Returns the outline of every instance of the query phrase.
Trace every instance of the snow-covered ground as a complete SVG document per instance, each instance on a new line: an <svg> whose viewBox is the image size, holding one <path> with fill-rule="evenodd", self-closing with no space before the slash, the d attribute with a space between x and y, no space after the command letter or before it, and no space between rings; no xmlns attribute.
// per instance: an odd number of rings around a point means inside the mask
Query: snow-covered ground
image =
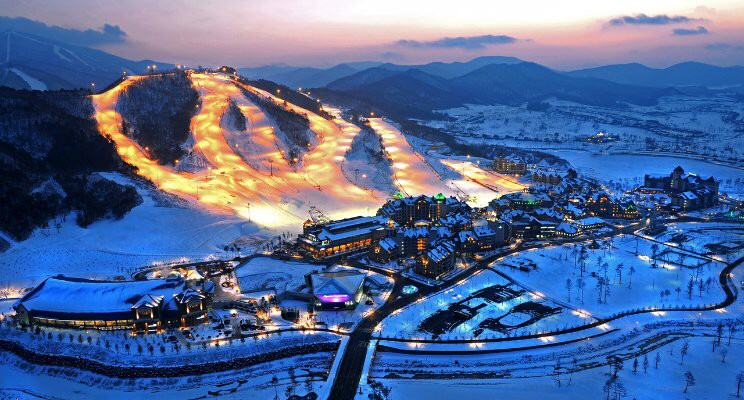
<svg viewBox="0 0 744 400"><path fill-rule="evenodd" d="M630 330L624 337L615 336L606 340L596 339L578 344L520 352L472 355L418 355L378 352L370 374L371 378L392 388L392 399L424 398L431 399L446 399L465 396L482 397L494 393L505 399L604 399L603 387L610 377L610 369L607 363L607 356L616 355L625 359L616 381L621 383L627 392L623 399L734 399L736 391L736 375L741 369L738 361L744 357L744 340L739 333L734 333L732 340L728 341L728 328L724 327L721 344L711 351L717 323L715 319L695 328L689 319L682 318L677 322L650 324L637 330ZM686 371L692 372L695 382L684 394ZM687 349L683 361L682 350L686 342ZM560 364L560 377L554 373ZM723 320L724 325L734 320ZM656 365L657 353L659 358L658 369ZM639 366L634 368L636 358Z"/></svg>
<svg viewBox="0 0 744 400"><path fill-rule="evenodd" d="M744 170L736 167L687 158L649 154L599 154L588 151L562 150L550 151L550 152L565 159L581 173L604 182L618 182L626 189L643 185L644 174L670 174L675 167L680 166L687 172L696 174L704 177L713 176L720 181L719 191L738 196L744 195Z"/></svg>
<svg viewBox="0 0 744 400"><path fill-rule="evenodd" d="M490 270L484 270L450 288L417 301L409 306L394 312L382 321L376 330L375 337L429 339L436 335L442 339L465 339L507 337L513 337L558 330L585 324L595 320L585 315L581 315L529 292L523 291L517 286ZM450 315L449 310L454 303L476 310L472 318L464 319ZM478 291L489 288L500 288L491 294ZM530 313L535 307L539 309L534 317Z"/></svg>
<svg viewBox="0 0 744 400"><path fill-rule="evenodd" d="M10 68L10 70L18 76L24 80L31 90L38 90L43 91L47 90L46 84L42 81L35 78L31 76L25 72L17 68Z"/></svg>
<svg viewBox="0 0 744 400"><path fill-rule="evenodd" d="M333 353L322 352L283 359L246 368L219 373L206 373L201 375L178 378L151 378L127 380L109 378L83 371L67 368L46 367L28 363L9 353L0 352L0 399L64 399L68 400L113 398L120 399L169 399L178 398L191 399L213 397L210 393L219 393L218 399L268 399L273 397L276 391L283 399L287 386L293 386L297 394L304 395L310 391L321 394L322 399L330 388L325 377L333 360ZM274 376L279 380L276 386L271 383ZM294 374L294 379L290 375L291 370Z"/></svg>
<svg viewBox="0 0 744 400"><path fill-rule="evenodd" d="M718 276L724 264L697 256L684 250L631 235L615 237L611 247L602 242L602 249L586 249L586 268L582 275L580 268L581 249L573 245L553 246L526 251L501 259L492 265L527 288L595 315L606 317L617 313L645 307L697 307L721 302L725 296L718 282ZM606 296L602 293L602 302L599 301L599 279L604 277L606 273L609 282L601 288L608 290ZM517 267L532 263L538 266L533 272L523 272ZM653 244L658 245L657 256L657 267L653 268ZM688 286L691 279L693 280L691 294Z"/></svg>
<svg viewBox="0 0 744 400"><path fill-rule="evenodd" d="M526 106L484 105L469 105L442 111L453 119L448 121L429 121L429 125L442 128L454 134L461 140L479 144L490 143L529 149L576 149L620 151L638 151L659 149L663 152L688 152L713 158L726 159L737 159L740 164L744 156L739 122L730 116L732 112L744 113L742 102L731 96L688 97L682 96L665 96L654 106L629 106L623 109L599 107L549 99L550 108L546 111L529 110ZM609 133L618 140L609 143L589 144L586 138L600 132Z"/></svg>
<svg viewBox="0 0 744 400"><path fill-rule="evenodd" d="M84 228L77 226L73 216L68 216L58 231L55 227L37 231L27 240L13 244L11 248L0 255L0 287L31 287L51 275L64 274L70 276L106 279L122 276L128 278L135 269L155 263L206 259L220 256L223 247L243 237L262 234L256 227L242 218L209 212L196 207L170 205L157 200L152 192L141 184L116 174L104 174L108 178L135 186L144 201L119 220L103 220ZM244 255L252 250L246 248Z"/></svg>
<svg viewBox="0 0 744 400"><path fill-rule="evenodd" d="M688 222L667 225L667 230L663 233L656 236L656 240L667 243L676 243L680 248L701 254L710 254L731 263L744 255L744 224L700 222Z"/></svg>
<svg viewBox="0 0 744 400"><path fill-rule="evenodd" d="M241 292L248 292L273 288L279 292L283 292L287 290L296 290L301 286L305 284L304 276L309 273L322 270L325 266L298 262L286 261L268 257L256 257L239 267L235 272L239 281Z"/></svg>

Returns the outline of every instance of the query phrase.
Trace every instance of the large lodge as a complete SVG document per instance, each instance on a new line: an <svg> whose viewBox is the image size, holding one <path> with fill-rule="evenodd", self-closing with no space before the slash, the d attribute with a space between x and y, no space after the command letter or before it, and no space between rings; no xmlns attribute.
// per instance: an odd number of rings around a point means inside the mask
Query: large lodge
<svg viewBox="0 0 744 400"><path fill-rule="evenodd" d="M149 333L158 332L168 327L185 327L207 322L209 298L213 289L210 283L194 286L179 277L170 277L166 279L135 281L100 281L59 276L47 279L17 302L14 307L22 325L37 325L64 328L74 328L108 330L130 329L136 333Z"/></svg>
<svg viewBox="0 0 744 400"><path fill-rule="evenodd" d="M334 221L327 223L315 224L308 220L303 227L303 232L298 238L297 242L300 248L314 258L319 259L329 258L346 254L368 248L373 242L388 236L388 230L394 228L387 218L377 216L373 217L355 217Z"/></svg>

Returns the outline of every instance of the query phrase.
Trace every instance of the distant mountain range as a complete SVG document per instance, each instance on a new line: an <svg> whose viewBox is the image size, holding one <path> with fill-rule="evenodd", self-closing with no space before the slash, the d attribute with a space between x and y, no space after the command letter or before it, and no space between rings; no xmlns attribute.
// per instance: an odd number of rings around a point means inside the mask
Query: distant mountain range
<svg viewBox="0 0 744 400"><path fill-rule="evenodd" d="M687 86L722 87L739 86L744 85L744 67L740 66L726 67L721 67L695 62L685 62L661 69L652 68L636 63L610 65L568 72L567 75L577 77L599 78L619 83L654 87Z"/></svg>
<svg viewBox="0 0 744 400"><path fill-rule="evenodd" d="M161 63L150 60L132 61L97 50L85 47L70 45L26 33L8 31L0 33L0 85L20 89L52 90L59 89L86 88L95 82L98 87L103 87L120 77L123 71L133 74L146 73L148 65L156 64L158 68L167 69L173 68L172 64Z"/></svg>
<svg viewBox="0 0 744 400"><path fill-rule="evenodd" d="M434 75L417 68L390 70L384 65L364 70L329 83L325 89L313 89L317 95L329 97L338 101L344 101L344 97L349 97L348 103L363 101L380 108L394 117L432 118L432 110L447 108L469 103L476 104L509 104L538 103L549 98L554 98L592 105L613 107L626 103L645 105L654 104L659 97L679 93L675 88L656 88L621 84L600 79L572 77L534 63L508 60L508 63L491 63L469 71L463 75L450 78ZM463 65L453 65L439 69L450 77L454 68L470 70Z"/></svg>
<svg viewBox="0 0 744 400"><path fill-rule="evenodd" d="M491 64L515 64L523 61L513 57L491 56L485 56L476 58L467 62L454 62L450 63L438 62L416 65L402 65L390 63L372 62L356 62L339 64L330 68L294 67L280 64L249 68L239 68L237 72L246 77L252 79L266 79L292 87L310 88L315 87L323 87L335 81L370 68L378 68L385 71L398 72L414 69L433 75L445 78L452 78L463 75L483 66Z"/></svg>
<svg viewBox="0 0 744 400"><path fill-rule="evenodd" d="M306 88L324 86L331 82L341 78L369 68L379 66L382 62L355 62L341 64L328 68L300 67L287 66L282 64L269 65L251 68L239 68L238 73L243 76L250 79L263 79L286 85L295 88L301 87Z"/></svg>
<svg viewBox="0 0 744 400"><path fill-rule="evenodd" d="M326 86L330 88L342 89L346 83L342 79L371 68L377 68L376 72L371 72L367 75L368 79L392 76L392 72L401 72L412 69L443 78L450 79L465 75L487 65L499 64L514 65L525 61L513 57L485 56L465 62L456 62L448 63L438 62L416 65L406 65L369 62L340 64L326 69L277 65L239 69L240 74L253 79L267 79L293 87L309 88ZM715 88L744 85L744 66L722 67L696 62L685 62L665 68L652 68L636 63L610 65L566 72L556 71L571 77L601 79L617 83L640 86L659 87L676 87L695 86Z"/></svg>

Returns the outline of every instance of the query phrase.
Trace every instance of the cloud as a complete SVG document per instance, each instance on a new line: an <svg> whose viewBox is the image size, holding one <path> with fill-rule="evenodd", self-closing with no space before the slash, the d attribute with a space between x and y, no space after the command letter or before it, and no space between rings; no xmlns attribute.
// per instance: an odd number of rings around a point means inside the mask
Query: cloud
<svg viewBox="0 0 744 400"><path fill-rule="evenodd" d="M0 16L0 31L10 30L32 34L74 45L91 46L114 43L122 43L126 41L128 35L117 25L105 24L101 27L97 29L92 29L80 30L55 26L51 26L41 22L22 17L13 18Z"/></svg>
<svg viewBox="0 0 744 400"><path fill-rule="evenodd" d="M744 45L733 45L733 44L718 42L720 43L711 43L704 46L706 50L715 51L721 51L734 50L739 51L744 50Z"/></svg>
<svg viewBox="0 0 744 400"><path fill-rule="evenodd" d="M674 35L682 36L686 36L701 35L708 34L709 32L706 28L702 26L698 26L697 28L693 29L688 29L684 28L674 29L673 32Z"/></svg>
<svg viewBox="0 0 744 400"><path fill-rule="evenodd" d="M644 14L638 14L633 16L623 16L611 19L608 24L615 26L630 25L666 25L692 22L699 21L698 19L692 18L685 16L670 16L662 14L653 16L651 16Z"/></svg>
<svg viewBox="0 0 744 400"><path fill-rule="evenodd" d="M387 51L382 53L381 52L380 56L384 61L391 62L399 62L405 60L405 56L402 54L397 52Z"/></svg>
<svg viewBox="0 0 744 400"><path fill-rule="evenodd" d="M397 45L407 47L422 48L426 47L431 48L451 48L474 49L481 49L489 45L496 45L514 43L519 39L505 35L480 35L482 36L462 37L445 37L440 39L429 41L407 40L400 40L396 42Z"/></svg>

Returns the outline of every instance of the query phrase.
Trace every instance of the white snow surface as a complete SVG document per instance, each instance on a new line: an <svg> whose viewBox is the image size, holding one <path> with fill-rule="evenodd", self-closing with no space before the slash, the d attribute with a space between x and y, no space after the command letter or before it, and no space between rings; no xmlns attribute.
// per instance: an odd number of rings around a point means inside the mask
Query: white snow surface
<svg viewBox="0 0 744 400"><path fill-rule="evenodd" d="M160 263L211 258L219 254L224 246L243 236L260 234L257 228L242 218L213 213L194 207L187 208L159 206L150 190L140 184L118 174L101 174L107 178L135 186L143 199L143 203L132 210L120 220L101 220L83 229L74 222L74 215L70 215L62 222L58 233L53 221L50 228L37 230L29 239L13 244L10 249L0 255L0 286L34 286L47 277L58 274L85 278L110 279L119 276L129 277L134 268Z"/></svg>
<svg viewBox="0 0 744 400"><path fill-rule="evenodd" d="M44 91L48 89L45 83L33 77L21 70L17 68L10 68L10 70L25 81L29 86L31 90L35 90Z"/></svg>

